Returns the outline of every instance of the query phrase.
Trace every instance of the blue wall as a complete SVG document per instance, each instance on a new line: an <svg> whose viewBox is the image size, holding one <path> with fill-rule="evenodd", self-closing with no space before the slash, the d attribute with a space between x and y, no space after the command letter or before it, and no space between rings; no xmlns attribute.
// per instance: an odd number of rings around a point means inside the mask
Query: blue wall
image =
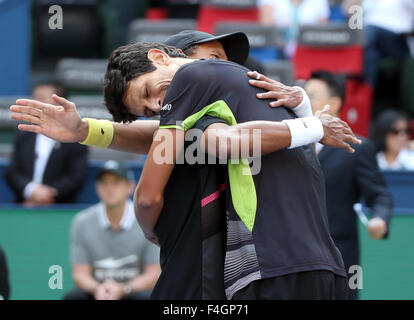
<svg viewBox="0 0 414 320"><path fill-rule="evenodd" d="M31 0L0 0L0 95L25 95L29 94L30 86L31 38Z"/></svg>

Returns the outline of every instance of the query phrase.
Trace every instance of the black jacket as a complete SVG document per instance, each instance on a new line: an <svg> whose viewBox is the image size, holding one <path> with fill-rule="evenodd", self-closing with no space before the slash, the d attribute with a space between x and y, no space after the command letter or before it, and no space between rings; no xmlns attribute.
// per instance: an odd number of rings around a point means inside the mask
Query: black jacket
<svg viewBox="0 0 414 320"><path fill-rule="evenodd" d="M56 203L70 203L76 201L76 196L83 184L87 173L87 164L88 150L86 146L75 143L61 143L57 142L50 155L43 176L43 184L50 186L57 189L58 194L55 199ZM32 180L35 160L35 150L36 134L27 132L19 132L16 137L12 156L6 174L6 178L9 185L14 192L16 197L16 202L22 202L24 199L23 193L26 186Z"/></svg>
<svg viewBox="0 0 414 320"><path fill-rule="evenodd" d="M371 217L379 217L385 220L389 231L393 203L391 195L386 186L383 176L378 167L375 150L373 143L363 138L363 143L359 146L353 146L356 150L354 154L351 154L342 149L329 147L325 147L320 151L318 155L325 178L326 188L328 218L331 235L342 254L347 269L350 265L359 264L359 251L357 221L357 216L352 206L362 199L371 210Z"/></svg>
<svg viewBox="0 0 414 320"><path fill-rule="evenodd" d="M10 292L10 288L8 276L8 270L6 258L5 254L2 248L0 246L0 294L3 298L5 300L9 299Z"/></svg>

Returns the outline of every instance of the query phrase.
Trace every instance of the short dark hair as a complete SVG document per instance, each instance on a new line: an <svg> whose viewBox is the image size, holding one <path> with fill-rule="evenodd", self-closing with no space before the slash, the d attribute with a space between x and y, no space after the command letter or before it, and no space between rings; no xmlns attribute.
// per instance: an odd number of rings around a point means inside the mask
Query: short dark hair
<svg viewBox="0 0 414 320"><path fill-rule="evenodd" d="M320 70L312 72L310 79L319 80L324 82L327 86L331 97L339 97L341 100L343 105L345 97L345 86L344 79L341 79L339 76L332 73L328 71Z"/></svg>
<svg viewBox="0 0 414 320"><path fill-rule="evenodd" d="M386 146L385 139L386 135L390 132L394 125L398 120L406 120L407 122L411 121L409 115L402 111L393 109L388 109L383 111L379 114L374 122L371 127L370 136L371 139L375 145L377 152L386 151Z"/></svg>
<svg viewBox="0 0 414 320"><path fill-rule="evenodd" d="M195 45L190 45L190 46L184 49L183 50L184 54L187 56L192 56L195 52L196 47L198 47L198 44L193 44Z"/></svg>
<svg viewBox="0 0 414 320"><path fill-rule="evenodd" d="M171 57L181 57L186 58L188 57L174 47L162 44L156 43L139 42L132 44L122 46L114 50L110 56L104 80L104 103L108 110L112 115L115 122L130 122L136 120L136 116L129 113L128 109L123 102L124 96L129 85L129 81L142 75L156 70L156 68L148 58L147 55L151 49L158 49L163 51Z"/></svg>

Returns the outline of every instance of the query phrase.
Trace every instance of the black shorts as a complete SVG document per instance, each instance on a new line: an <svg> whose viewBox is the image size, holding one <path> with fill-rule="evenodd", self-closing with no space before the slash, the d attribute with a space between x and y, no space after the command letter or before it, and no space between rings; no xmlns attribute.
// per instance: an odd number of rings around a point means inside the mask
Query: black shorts
<svg viewBox="0 0 414 320"><path fill-rule="evenodd" d="M348 283L347 278L337 275L329 271L318 270L316 271L300 272L272 278L258 280L254 281L234 294L233 300L347 300L347 289Z"/></svg>

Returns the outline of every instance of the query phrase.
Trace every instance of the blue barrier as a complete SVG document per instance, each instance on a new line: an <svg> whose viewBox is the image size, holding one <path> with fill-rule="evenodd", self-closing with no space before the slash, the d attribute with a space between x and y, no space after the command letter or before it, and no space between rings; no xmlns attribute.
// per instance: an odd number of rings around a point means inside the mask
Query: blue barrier
<svg viewBox="0 0 414 320"><path fill-rule="evenodd" d="M90 204L97 203L99 200L97 195L95 191L95 185L96 177L98 173L102 167L105 161L103 160L89 160L89 166L86 179L84 184L77 197L77 204ZM9 160L5 159L0 159L0 205L5 206L2 204L12 204L14 200L14 194L9 187L5 179L5 175ZM138 182L140 176L143 168L144 162L140 162L131 160L126 160L126 164L131 171L134 177L135 182Z"/></svg>
<svg viewBox="0 0 414 320"><path fill-rule="evenodd" d="M29 94L29 85L31 50L30 44L31 34L31 0L0 0L0 36L2 44L0 52L0 95L16 95L20 96Z"/></svg>
<svg viewBox="0 0 414 320"><path fill-rule="evenodd" d="M384 171L384 177L394 200L394 212L398 212L398 214L412 214L414 211L414 171ZM105 161L103 160L91 160L89 163L89 167L85 183L80 192L77 198L77 204L90 204L98 202L98 198L95 191L95 184L96 176ZM0 204L13 203L14 196L4 178L5 171L8 164L8 159L0 159ZM144 165L144 161L140 162L132 160L127 160L126 163L133 174L136 182L138 182L140 176Z"/></svg>
<svg viewBox="0 0 414 320"><path fill-rule="evenodd" d="M384 177L391 193L393 197L394 203L394 212L398 212L400 214L412 214L414 207L414 171L384 171Z"/></svg>

